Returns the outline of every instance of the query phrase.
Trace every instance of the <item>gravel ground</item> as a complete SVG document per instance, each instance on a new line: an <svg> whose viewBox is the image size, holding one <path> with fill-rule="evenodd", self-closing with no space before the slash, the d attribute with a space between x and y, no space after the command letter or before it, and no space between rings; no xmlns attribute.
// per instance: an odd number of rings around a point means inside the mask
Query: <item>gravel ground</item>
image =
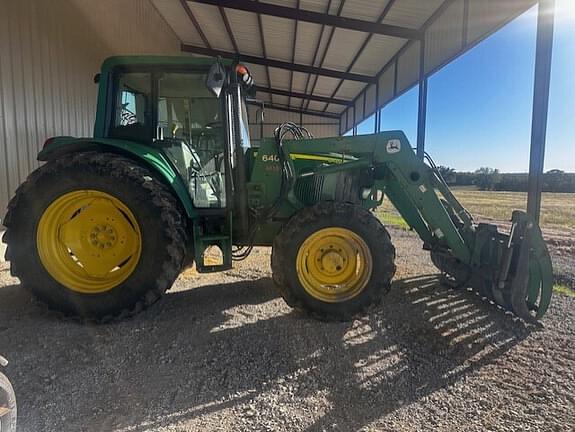
<svg viewBox="0 0 575 432"><path fill-rule="evenodd" d="M447 430L453 431L575 430L575 380L575 299L557 295L541 329L531 328L469 293L452 292L439 284L436 272L413 233L391 230L398 253L398 273L384 307L350 323L320 323L290 309L277 295L269 273L269 249L257 249L247 261L222 274L199 275L192 270L185 273L159 304L129 321L97 326L61 320L35 305L16 280L9 277L7 263L0 263L0 350L12 361L7 369L18 395L21 431L193 431L197 430L346 431L380 431Z"/></svg>

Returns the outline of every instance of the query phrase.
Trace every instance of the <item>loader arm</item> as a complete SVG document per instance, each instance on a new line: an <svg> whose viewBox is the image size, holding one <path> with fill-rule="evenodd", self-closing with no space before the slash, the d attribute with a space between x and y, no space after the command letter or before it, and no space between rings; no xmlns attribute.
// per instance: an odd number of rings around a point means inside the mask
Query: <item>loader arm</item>
<svg viewBox="0 0 575 432"><path fill-rule="evenodd" d="M548 252L537 223L523 211L514 211L512 218L512 229L510 234L500 233L495 225L474 222L472 217L457 200L429 158L428 165L419 159L411 147L404 133L400 131L390 131L372 135L288 141L284 149L289 153L316 155L339 153L342 159L339 164L321 164L312 171L298 172L299 176L325 175L348 170L362 170L371 176L371 192L362 194L362 205L373 209L383 201L377 197L382 193L388 198L411 228L418 233L424 244L425 249L430 250L434 264L443 272L450 276L454 284L464 287L471 287L482 295L529 322L543 316L549 304L552 291L552 267Z"/></svg>
<svg viewBox="0 0 575 432"><path fill-rule="evenodd" d="M455 204L469 230L473 228L471 219L440 180L435 171L417 158L403 132L398 130L371 135L291 141L285 145L290 153L324 154L329 153L338 153L347 158L347 162L317 168L316 173L320 174L363 167L373 173L373 189L382 191L397 209L410 227L417 232L428 248L440 243L450 248L458 259L466 263L470 263L473 247L465 237L464 231L457 228L445 205L441 201L438 192L447 200ZM348 155L357 158L350 160Z"/></svg>

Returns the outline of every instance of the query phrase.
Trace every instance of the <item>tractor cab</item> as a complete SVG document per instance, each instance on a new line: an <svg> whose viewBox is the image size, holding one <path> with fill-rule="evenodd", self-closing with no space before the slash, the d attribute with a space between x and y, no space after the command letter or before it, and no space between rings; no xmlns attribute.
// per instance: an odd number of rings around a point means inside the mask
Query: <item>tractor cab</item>
<svg viewBox="0 0 575 432"><path fill-rule="evenodd" d="M230 176L234 174L236 153L250 146L249 131L245 98L253 80L244 66L221 61L182 58L178 63L170 64L169 58L160 67L161 61L155 59L153 64L139 63L135 57L130 57L128 62L122 62L122 58L113 57L104 65L99 80L102 79L95 135L106 138L126 140L160 148L166 157L171 161L187 188L195 208L199 210L230 209L233 204L231 197L234 182Z"/></svg>
<svg viewBox="0 0 575 432"><path fill-rule="evenodd" d="M250 143L246 99L252 88L253 81L247 67L229 61L181 57L174 63L174 58L154 59L153 63L139 62L137 57L131 57L125 62L120 58L109 59L103 66L100 76L100 93L96 135L108 139L123 140L158 149L174 168L182 182L198 217L194 219L195 257L199 271L213 271L231 267L231 228L235 228L235 238L248 231L245 191L245 155ZM223 257L221 265L203 265L203 253L210 246L219 246ZM231 224L232 214L236 220Z"/></svg>

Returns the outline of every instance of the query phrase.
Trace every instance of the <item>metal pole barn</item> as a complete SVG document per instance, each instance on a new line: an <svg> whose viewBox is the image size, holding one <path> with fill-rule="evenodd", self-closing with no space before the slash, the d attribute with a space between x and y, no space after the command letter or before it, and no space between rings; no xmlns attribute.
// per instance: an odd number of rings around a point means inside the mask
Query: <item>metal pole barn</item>
<svg viewBox="0 0 575 432"><path fill-rule="evenodd" d="M538 7L535 68L531 137L527 209L529 214L539 221L541 204L542 178L544 162L548 109L553 41L554 23L555 0L539 0Z"/></svg>
<svg viewBox="0 0 575 432"><path fill-rule="evenodd" d="M419 89L418 112L417 137L417 156L423 160L425 149L426 117L427 113L427 78L425 75L425 36L420 41L419 75Z"/></svg>

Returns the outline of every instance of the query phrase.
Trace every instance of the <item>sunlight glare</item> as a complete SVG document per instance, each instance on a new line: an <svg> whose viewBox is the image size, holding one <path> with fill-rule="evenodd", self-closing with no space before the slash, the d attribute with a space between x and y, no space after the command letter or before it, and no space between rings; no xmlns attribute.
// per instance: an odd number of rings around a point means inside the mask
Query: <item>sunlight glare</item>
<svg viewBox="0 0 575 432"><path fill-rule="evenodd" d="M556 0L555 9L555 17L556 21L561 20L567 20L575 23L575 0Z"/></svg>

